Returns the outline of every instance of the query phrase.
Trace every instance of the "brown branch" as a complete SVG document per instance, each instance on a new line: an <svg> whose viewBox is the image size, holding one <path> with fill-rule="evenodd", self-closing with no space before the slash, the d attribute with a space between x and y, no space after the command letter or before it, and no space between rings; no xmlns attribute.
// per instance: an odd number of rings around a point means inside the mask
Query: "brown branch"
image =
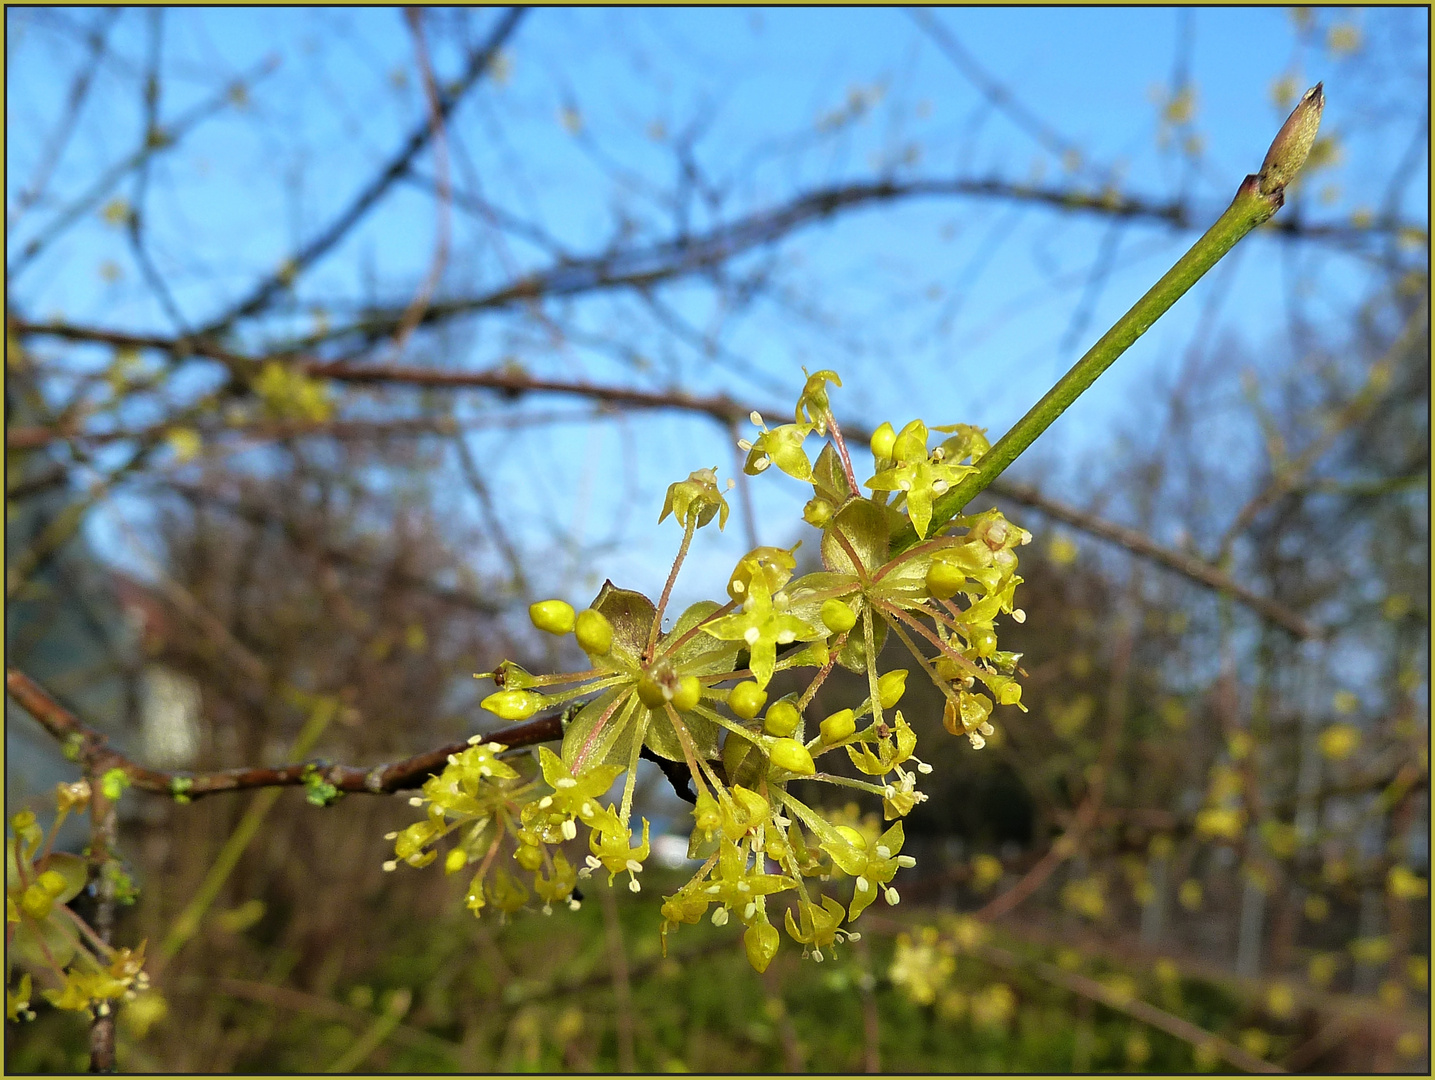
<svg viewBox="0 0 1435 1080"><path fill-rule="evenodd" d="M329 362L298 358L294 360L307 375L358 384L389 384L451 389L488 389L516 395L530 392L570 394L589 398L608 405L699 412L730 426L742 422L755 408L725 395L697 396L678 391L660 392L539 378L511 370L451 371L400 365L372 365L344 360ZM1327 633L1279 602L1260 595L1201 559L1165 548L1138 531L1112 523L1044 495L1032 487L998 480L987 489L993 494L1031 507L1084 532L1115 544L1234 599L1302 640L1320 639ZM35 323L16 319L9 324L12 334L35 335L195 354L256 371L262 360L233 353L203 340L180 340L64 324ZM871 433L854 430L851 437L866 439Z"/></svg>
<svg viewBox="0 0 1435 1080"><path fill-rule="evenodd" d="M116 882L111 869L118 830L115 803L105 795L102 777L110 766L100 746L91 742L81 760L91 791L90 865L96 902L92 921L95 935L106 947L113 946L116 915ZM118 999L102 1001L94 1007L91 1023L89 1072L108 1073L117 1070L115 1020L120 1003Z"/></svg>
<svg viewBox="0 0 1435 1080"><path fill-rule="evenodd" d="M427 115L390 161L329 226L286 261L282 269L268 276L243 300L203 328L202 334L211 335L225 330L237 320L260 311L300 273L339 243L408 169L412 162L434 135L436 128ZM438 112L441 121L446 121L463 98L486 72L525 14L525 8L513 7L504 14L487 40L469 56L466 70L453 88L443 96Z"/></svg>
<svg viewBox="0 0 1435 1080"><path fill-rule="evenodd" d="M1197 1047L1207 1046L1215 1050L1229 1063L1248 1072L1261 1073L1284 1073L1285 1070L1186 1020L1137 998L1122 995L1097 981L1042 961L1036 961L1029 966L1043 980L1117 1011ZM973 950L982 960L1008 970L1020 970L1027 965L1013 953L994 945L984 944Z"/></svg>
<svg viewBox="0 0 1435 1080"><path fill-rule="evenodd" d="M392 355L400 356L409 338L422 319L441 279L449 258L450 211L452 191L449 173L447 135L443 102L431 64L422 24L422 8L409 7L403 12L414 41L416 59L428 107L436 177L436 232L434 249L429 270L393 335Z"/></svg>
<svg viewBox="0 0 1435 1080"><path fill-rule="evenodd" d="M222 792L305 785L313 775L332 785L341 793L387 794L421 786L428 777L441 771L450 756L469 748L468 740L450 743L402 760L368 767L324 764L309 762L270 767L243 768L191 774L147 768L108 746L106 736L87 726L31 678L14 668L6 668L7 693L28 712L61 744L77 748L83 760L93 760L96 776L116 767L123 770L134 789L193 799ZM520 723L484 736L512 749L562 739L563 719L557 714Z"/></svg>
<svg viewBox="0 0 1435 1080"><path fill-rule="evenodd" d="M1237 601L1302 640L1321 639L1328 631L1312 624L1283 604L1258 594L1202 560L1161 546L1139 531L1113 523L1044 495L1031 486L997 481L987 489L994 494L1028 506L1088 534L1115 544L1219 592L1228 593Z"/></svg>

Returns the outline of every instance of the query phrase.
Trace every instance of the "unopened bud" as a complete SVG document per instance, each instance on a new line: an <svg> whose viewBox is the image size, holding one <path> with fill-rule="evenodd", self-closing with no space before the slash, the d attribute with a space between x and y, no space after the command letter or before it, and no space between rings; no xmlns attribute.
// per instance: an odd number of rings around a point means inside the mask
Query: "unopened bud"
<svg viewBox="0 0 1435 1080"><path fill-rule="evenodd" d="M790 738L781 738L773 741L769 751L771 763L775 766L800 775L811 775L815 773L815 765L810 754L803 745Z"/></svg>
<svg viewBox="0 0 1435 1080"><path fill-rule="evenodd" d="M561 600L545 600L530 605L529 611L531 620L536 627L549 633L561 636L572 632L575 627L575 612L571 605Z"/></svg>
<svg viewBox="0 0 1435 1080"><path fill-rule="evenodd" d="M900 701L904 693L908 673L907 669L894 669L883 674L878 681L878 690L880 705L885 709L891 709Z"/></svg>
<svg viewBox="0 0 1435 1080"><path fill-rule="evenodd" d="M1271 144L1258 175L1259 190L1262 195L1272 195L1283 191L1294 178L1306 160L1318 132L1324 105L1323 84L1318 83L1303 95Z"/></svg>
<svg viewBox="0 0 1435 1080"><path fill-rule="evenodd" d="M611 623L601 612L591 608L578 613L576 617L576 637L579 644L589 656L604 656L610 652L613 638L613 629Z"/></svg>
<svg viewBox="0 0 1435 1080"><path fill-rule="evenodd" d="M731 689L728 699L728 706L735 714L745 720L752 720L760 712L768 697L767 693L753 681L744 681Z"/></svg>
<svg viewBox="0 0 1435 1080"><path fill-rule="evenodd" d="M881 460L890 459L896 439L896 431L889 422L885 422L873 432L870 441L870 447L875 459Z"/></svg>
<svg viewBox="0 0 1435 1080"><path fill-rule="evenodd" d="M702 685L698 678L694 676L688 675L680 678L671 700L674 708L681 712L691 711L701 700Z"/></svg>
<svg viewBox="0 0 1435 1080"><path fill-rule="evenodd" d="M820 616L823 622L832 633L842 633L852 629L857 620L857 616L849 604L834 598L824 602L820 610Z"/></svg>
<svg viewBox="0 0 1435 1080"><path fill-rule="evenodd" d="M520 690L507 690L497 692L486 697L481 703L481 708L496 714L502 719L510 721L520 721L530 718L538 709L542 700L538 695Z"/></svg>
<svg viewBox="0 0 1435 1080"><path fill-rule="evenodd" d="M821 722L820 729L822 741L830 745L841 742L855 733L856 725L853 709L843 709L829 716Z"/></svg>

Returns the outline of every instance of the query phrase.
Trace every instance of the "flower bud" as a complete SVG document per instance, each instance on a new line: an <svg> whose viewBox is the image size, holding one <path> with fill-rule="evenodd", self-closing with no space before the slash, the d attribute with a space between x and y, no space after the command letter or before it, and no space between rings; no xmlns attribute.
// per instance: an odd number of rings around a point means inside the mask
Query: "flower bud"
<svg viewBox="0 0 1435 1080"><path fill-rule="evenodd" d="M800 713L789 701L778 701L768 709L764 722L764 730L767 734L783 738L791 736L800 723Z"/></svg>
<svg viewBox="0 0 1435 1080"><path fill-rule="evenodd" d="M455 873L461 870L467 865L468 859L467 853L461 848L455 848L449 852L445 859L444 872L447 875Z"/></svg>
<svg viewBox="0 0 1435 1080"><path fill-rule="evenodd" d="M539 709L542 699L539 695L520 690L503 690L487 696L481 703L482 708L495 714L504 720L517 721L528 719Z"/></svg>
<svg viewBox="0 0 1435 1080"><path fill-rule="evenodd" d="M927 457L928 428L919 418L908 423L897 435L893 445L892 455L896 460L904 462L918 461Z"/></svg>
<svg viewBox="0 0 1435 1080"><path fill-rule="evenodd" d="M732 712L744 720L751 720L755 718L767 701L768 695L755 681L745 681L733 687L729 694L727 703Z"/></svg>
<svg viewBox="0 0 1435 1080"><path fill-rule="evenodd" d="M900 701L905 691L905 685L908 675L907 669L896 669L883 674L878 681L878 693L881 706L885 709L891 709Z"/></svg>
<svg viewBox="0 0 1435 1080"><path fill-rule="evenodd" d="M642 704L651 710L660 709L668 699L664 693L663 688L651 673L644 672L637 685L637 693Z"/></svg>
<svg viewBox="0 0 1435 1080"><path fill-rule="evenodd" d="M896 437L895 429L889 422L885 422L873 432L870 442L870 447L875 459L882 460L891 459Z"/></svg>
<svg viewBox="0 0 1435 1080"><path fill-rule="evenodd" d="M604 614L591 608L578 613L576 617L576 637L579 644L588 655L595 657L605 656L610 652L613 639L613 627Z"/></svg>
<svg viewBox="0 0 1435 1080"><path fill-rule="evenodd" d="M703 831L709 837L713 830L720 826L722 817L719 805L713 796L707 790L699 791L695 805L692 811L696 824L696 828Z"/></svg>
<svg viewBox="0 0 1435 1080"><path fill-rule="evenodd" d="M702 693L702 685L698 678L691 675L687 675L680 678L671 700L674 708L681 712L689 712L700 702Z"/></svg>
<svg viewBox="0 0 1435 1080"><path fill-rule="evenodd" d="M751 965L759 973L764 972L777 952L780 940L779 932L764 917L747 928L743 937L745 951Z"/></svg>
<svg viewBox="0 0 1435 1080"><path fill-rule="evenodd" d="M523 869L533 872L539 871L543 864L543 857L541 848L520 844L514 854L515 859Z"/></svg>
<svg viewBox="0 0 1435 1080"><path fill-rule="evenodd" d="M44 889L37 883L26 888L20 897L19 906L24 913L37 920L43 920L50 914L54 903L54 896ZM810 760L809 756L809 771L811 771Z"/></svg>
<svg viewBox="0 0 1435 1080"><path fill-rule="evenodd" d="M961 569L949 563L935 560L930 565L926 578L927 591L934 597L940 599L947 599L955 595L966 584L966 576Z"/></svg>
<svg viewBox="0 0 1435 1080"><path fill-rule="evenodd" d="M814 497L805 504L802 517L807 523L817 528L823 528L830 520L834 511L833 505L828 501L819 497Z"/></svg>
<svg viewBox="0 0 1435 1080"><path fill-rule="evenodd" d="M978 632L973 636L972 643L978 657L984 658L991 657L996 651L998 642L995 634L991 631Z"/></svg>
<svg viewBox="0 0 1435 1080"><path fill-rule="evenodd" d="M778 738L773 741L769 749L769 757L773 766L801 775L811 775L815 773L815 765L810 754L803 745L790 738Z"/></svg>
<svg viewBox="0 0 1435 1080"><path fill-rule="evenodd" d="M1271 144L1258 175L1260 193L1267 196L1282 192L1294 178L1307 159L1319 128L1324 105L1323 84L1318 83L1303 95Z"/></svg>
<svg viewBox="0 0 1435 1080"><path fill-rule="evenodd" d="M830 715L821 722L820 727L821 736L824 743L831 744L839 743L854 734L856 730L856 723L852 709L844 709Z"/></svg>
<svg viewBox="0 0 1435 1080"><path fill-rule="evenodd" d="M854 610L846 603L834 598L824 602L820 610L820 617L829 630L835 633L842 633L851 630L857 621L857 616Z"/></svg>
<svg viewBox="0 0 1435 1080"><path fill-rule="evenodd" d="M565 635L573 631L575 626L575 612L571 605L561 600L547 600L531 604L529 610L531 620L538 629L556 635Z"/></svg>
<svg viewBox="0 0 1435 1080"><path fill-rule="evenodd" d="M63 875L53 870L47 870L38 876L36 883L42 891L52 897L56 897L65 891L67 883Z"/></svg>

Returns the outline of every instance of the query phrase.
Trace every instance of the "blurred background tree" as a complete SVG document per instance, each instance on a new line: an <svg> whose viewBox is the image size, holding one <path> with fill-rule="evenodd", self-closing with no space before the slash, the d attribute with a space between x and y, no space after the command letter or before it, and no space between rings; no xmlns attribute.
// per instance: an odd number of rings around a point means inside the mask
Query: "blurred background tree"
<svg viewBox="0 0 1435 1080"><path fill-rule="evenodd" d="M579 914L473 921L452 878L380 871L386 833L412 816L402 798L355 795L320 811L295 792L220 795L184 806L136 792L121 799L121 853L141 893L116 932L150 942L156 990L121 1011L121 1062L133 1069L1141 1070L1425 1068L1428 965L1428 13L1422 9L691 11L13 9L7 12L7 658L139 762L193 772L319 758L368 767L490 730L473 674L508 656L535 670L564 660L523 618L528 601L552 595L584 605L604 580L656 592L670 539L652 527L665 485L704 465L735 474L750 408L779 413L809 365L843 373L835 407L851 431L921 416L1003 430L1216 217L1304 86L1323 78L1330 103L1319 143L1280 215L1221 264L986 496L1039 537L1023 564L1028 715L1009 709L986 751L942 737L936 695L909 708L935 772L911 825L903 897L840 962L815 971L788 953L756 977L720 930L696 927L667 961L656 956L657 904L599 887ZM799 541L797 490L739 475L731 528L697 546L675 604L706 597L749 546ZM7 701L7 811L37 808L76 771L29 716ZM10 1069L70 1070L86 1058L83 1025L42 1006L6 1043ZM639 793L675 872L686 849L687 809L654 768Z"/></svg>

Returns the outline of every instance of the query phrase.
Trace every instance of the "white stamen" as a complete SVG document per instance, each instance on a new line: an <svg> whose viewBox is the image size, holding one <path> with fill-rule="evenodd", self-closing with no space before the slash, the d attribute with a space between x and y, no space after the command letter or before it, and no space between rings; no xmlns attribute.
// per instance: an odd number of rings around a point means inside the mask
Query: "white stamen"
<svg viewBox="0 0 1435 1080"><path fill-rule="evenodd" d="M922 774L925 775L932 773L933 769L932 765L924 762L919 762L917 766L917 771Z"/></svg>
<svg viewBox="0 0 1435 1080"><path fill-rule="evenodd" d="M481 765L478 770L480 777L488 777L492 775L492 771L488 765Z"/></svg>
<svg viewBox="0 0 1435 1080"><path fill-rule="evenodd" d="M388 860L381 865L384 872L392 872L396 870L397 864L396 860Z"/></svg>
<svg viewBox="0 0 1435 1080"><path fill-rule="evenodd" d="M748 439L740 439L737 443L738 448L746 452L750 452L753 444Z"/></svg>
<svg viewBox="0 0 1435 1080"><path fill-rule="evenodd" d="M416 807L422 806L424 803L424 798L416 796L409 799L409 805Z"/></svg>
<svg viewBox="0 0 1435 1080"><path fill-rule="evenodd" d="M719 884L715 884L706 888L705 892L710 895L718 895L722 890L722 886Z"/></svg>
<svg viewBox="0 0 1435 1080"><path fill-rule="evenodd" d="M546 810L551 806L553 801L552 796L544 796L538 803L539 808Z"/></svg>
<svg viewBox="0 0 1435 1080"><path fill-rule="evenodd" d="M824 962L824 956L820 949L814 951L812 955L815 962L820 963Z"/></svg>
<svg viewBox="0 0 1435 1080"><path fill-rule="evenodd" d="M749 646L754 646L759 640L761 635L758 627L749 627L744 633L743 637L745 641Z"/></svg>
<svg viewBox="0 0 1435 1080"><path fill-rule="evenodd" d="M795 640L795 632L785 629L780 631L777 637L778 644L788 644Z"/></svg>
<svg viewBox="0 0 1435 1080"><path fill-rule="evenodd" d="M900 901L900 897L896 889L889 886L885 893L885 898L887 903L892 906L898 905Z"/></svg>
<svg viewBox="0 0 1435 1080"><path fill-rule="evenodd" d="M467 743L472 746L475 746L482 742L484 736L480 735L475 735L468 738Z"/></svg>
<svg viewBox="0 0 1435 1080"><path fill-rule="evenodd" d="M744 919L747 920L752 918L756 911L757 907L755 901L750 901L746 906L744 910Z"/></svg>
<svg viewBox="0 0 1435 1080"><path fill-rule="evenodd" d="M577 834L576 823L571 819L566 819L559 828L564 838L571 841L576 838Z"/></svg>
<svg viewBox="0 0 1435 1080"><path fill-rule="evenodd" d="M849 941L860 941L862 936L860 932L848 932L847 935Z"/></svg>
<svg viewBox="0 0 1435 1080"><path fill-rule="evenodd" d="M946 480L939 479L933 482L931 486L933 493L939 495L943 494L949 489L950 485Z"/></svg>
<svg viewBox="0 0 1435 1080"><path fill-rule="evenodd" d="M642 871L643 867L641 863L633 859L628 859L625 865L628 870L633 873L638 873Z"/></svg>
<svg viewBox="0 0 1435 1080"><path fill-rule="evenodd" d="M751 887L746 881L739 881L736 887L739 892L748 893L751 891Z"/></svg>
<svg viewBox="0 0 1435 1080"><path fill-rule="evenodd" d="M762 416L758 411L755 410L750 413L749 419L755 426L762 427L765 425Z"/></svg>
<svg viewBox="0 0 1435 1080"><path fill-rule="evenodd" d="M630 878L629 887L630 891L636 893L641 892L641 885L637 878Z"/></svg>
<svg viewBox="0 0 1435 1080"><path fill-rule="evenodd" d="M719 927L726 925L728 921L728 910L724 907L719 907L714 912L711 918L713 925Z"/></svg>
<svg viewBox="0 0 1435 1080"><path fill-rule="evenodd" d="M571 911L578 911L581 906L581 902L576 899L570 897L568 901L568 906Z"/></svg>
<svg viewBox="0 0 1435 1080"><path fill-rule="evenodd" d="M878 857L882 859L887 859L891 857L891 852L889 847L880 844L876 846L875 851Z"/></svg>
<svg viewBox="0 0 1435 1080"><path fill-rule="evenodd" d="M592 805L590 801L585 801L583 805L580 807L579 814L582 817L587 818L593 816L594 812Z"/></svg>
<svg viewBox="0 0 1435 1080"><path fill-rule="evenodd" d="M601 861L597 856L589 855L586 859L587 866L591 869L597 869L602 865Z"/></svg>
<svg viewBox="0 0 1435 1080"><path fill-rule="evenodd" d="M577 780L571 777L563 777L558 780L554 786L559 789L569 789L577 786Z"/></svg>
<svg viewBox="0 0 1435 1080"><path fill-rule="evenodd" d="M758 459L754 462L754 467L755 471L760 473L769 467L771 463L771 459L765 456Z"/></svg>
<svg viewBox="0 0 1435 1080"><path fill-rule="evenodd" d="M399 834L396 831L385 834L384 839L391 841L397 839Z"/></svg>
<svg viewBox="0 0 1435 1080"><path fill-rule="evenodd" d="M914 857L907 855L898 855L896 859L898 866L905 868L910 868L915 866L917 861Z"/></svg>
<svg viewBox="0 0 1435 1080"><path fill-rule="evenodd" d="M1019 624L1025 623L1026 618L1026 612L1022 609L1015 609L1012 613L1013 620Z"/></svg>
<svg viewBox="0 0 1435 1080"><path fill-rule="evenodd" d="M859 876L856 880L856 887L859 892L865 892L871 887L868 879L864 876Z"/></svg>

